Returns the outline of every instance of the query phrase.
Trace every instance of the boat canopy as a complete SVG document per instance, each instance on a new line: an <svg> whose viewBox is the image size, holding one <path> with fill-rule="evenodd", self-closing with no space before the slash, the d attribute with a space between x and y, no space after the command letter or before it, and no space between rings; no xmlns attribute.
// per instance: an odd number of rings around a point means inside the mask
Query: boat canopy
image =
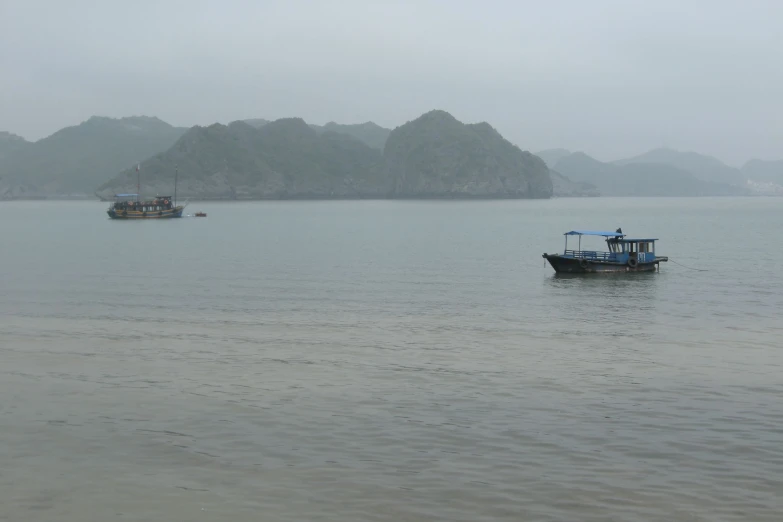
<svg viewBox="0 0 783 522"><path fill-rule="evenodd" d="M138 194L115 194L115 197L133 197L138 196Z"/></svg>
<svg viewBox="0 0 783 522"><path fill-rule="evenodd" d="M571 235L588 235L592 236L613 237L625 237L621 232L601 231L578 230L574 230L565 233L566 236Z"/></svg>

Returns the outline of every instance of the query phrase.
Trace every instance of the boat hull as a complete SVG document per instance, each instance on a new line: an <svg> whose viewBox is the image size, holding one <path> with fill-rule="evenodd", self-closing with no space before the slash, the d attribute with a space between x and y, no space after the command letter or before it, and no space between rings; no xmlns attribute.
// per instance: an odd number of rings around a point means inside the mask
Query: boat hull
<svg viewBox="0 0 783 522"><path fill-rule="evenodd" d="M653 272L657 270L659 262L665 259L657 259L651 262L642 263L638 263L633 267L627 264L614 262L583 259L562 256L555 254L551 255L547 254L543 254L543 256L557 273L581 274L598 273L615 273L638 272Z"/></svg>
<svg viewBox="0 0 783 522"><path fill-rule="evenodd" d="M174 208L165 210L144 212L132 210L117 211L113 208L108 210L107 213L111 219L131 220L146 219L157 219L180 218L182 217L184 206L179 206Z"/></svg>

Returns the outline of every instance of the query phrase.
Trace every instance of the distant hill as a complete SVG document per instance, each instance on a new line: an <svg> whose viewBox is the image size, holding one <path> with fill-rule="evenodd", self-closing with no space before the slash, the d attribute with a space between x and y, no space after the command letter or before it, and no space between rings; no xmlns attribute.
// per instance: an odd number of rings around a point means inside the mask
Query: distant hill
<svg viewBox="0 0 783 522"><path fill-rule="evenodd" d="M464 124L445 111L433 110L393 130L388 139L384 152L387 170L394 182L395 194L404 197L504 198L547 198L552 196L552 183L545 163L539 158L520 149L506 140L487 123Z"/></svg>
<svg viewBox="0 0 783 522"><path fill-rule="evenodd" d="M562 158L571 154L571 151L561 148L556 148L554 149L549 149L540 151L534 154L541 158L547 165L550 169L554 167L557 162Z"/></svg>
<svg viewBox="0 0 783 522"><path fill-rule="evenodd" d="M312 129L319 133L330 131L351 136L371 147L382 151L384 147L391 130L380 126L372 122L368 122L360 124L340 124L333 122L329 122L322 126L314 124L308 124ZM264 119L258 118L256 119L248 119L243 121L256 128L260 128L271 122Z"/></svg>
<svg viewBox="0 0 783 522"><path fill-rule="evenodd" d="M603 163L581 152L576 152L560 159L555 166L555 170L576 182L584 182L594 184L603 196L716 196L742 194L744 189L726 184L702 181L688 171L662 163Z"/></svg>
<svg viewBox="0 0 783 522"><path fill-rule="evenodd" d="M766 195L783 196L783 160L771 161L755 159L749 161L743 166L741 170L749 189L753 194L760 195Z"/></svg>
<svg viewBox="0 0 783 522"><path fill-rule="evenodd" d="M10 154L22 148L30 145L30 143L23 138L15 134L8 132L0 131L0 160L1 160Z"/></svg>
<svg viewBox="0 0 783 522"><path fill-rule="evenodd" d="M721 183L740 186L745 184L745 180L740 170L726 165L716 158L692 152L684 152L666 148L658 148L635 157L614 161L616 165L641 164L660 164L672 166L690 173L698 179L704 181Z"/></svg>
<svg viewBox="0 0 783 522"><path fill-rule="evenodd" d="M747 162L741 169L743 175L746 179L763 183L774 183L779 185L783 185L783 160L770 161L766 160L753 159Z"/></svg>
<svg viewBox="0 0 783 522"><path fill-rule="evenodd" d="M101 117L93 117L79 125L65 128L48 137L11 151L0 160L0 199L69 196L90 196L96 187L120 171L172 146L186 129L176 128L156 118L143 116L116 119Z"/></svg>
<svg viewBox="0 0 783 522"><path fill-rule="evenodd" d="M549 172L553 187L553 195L557 197L596 197L600 196L600 192L596 186L591 183L583 182L575 182L555 170L550 169Z"/></svg>
<svg viewBox="0 0 783 522"><path fill-rule="evenodd" d="M549 197L552 193L552 185L543 161L507 142L489 124L464 125L443 111L433 111L392 131L384 153L347 134L327 129L316 130L298 118L286 118L255 127L245 122L192 128L169 149L141 163L142 194L169 194L173 191L174 171L178 168L179 176L178 193L183 197L202 199L402 198L415 197L450 198L481 197ZM133 191L136 183L136 171L130 167L97 189L96 196L109 199L113 193Z"/></svg>
<svg viewBox="0 0 783 522"><path fill-rule="evenodd" d="M255 128L259 128L264 126L271 122L268 120L260 118L256 118L254 119L250 119L242 120L246 123L250 125Z"/></svg>
<svg viewBox="0 0 783 522"><path fill-rule="evenodd" d="M299 118L287 118L271 122L257 128L241 121L226 126L218 124L190 129L174 146L142 163L142 194L172 194L175 168L179 171L178 192L180 196L201 199L281 199L386 197L392 186L383 177L381 153L350 136L334 132L317 132ZM128 169L98 188L96 195L106 199L114 193L129 191L135 187L136 172Z"/></svg>

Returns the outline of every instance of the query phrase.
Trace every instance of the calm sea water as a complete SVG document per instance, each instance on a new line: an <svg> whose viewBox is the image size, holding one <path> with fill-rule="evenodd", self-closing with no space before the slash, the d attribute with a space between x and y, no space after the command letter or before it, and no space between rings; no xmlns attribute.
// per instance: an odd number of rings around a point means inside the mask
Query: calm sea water
<svg viewBox="0 0 783 522"><path fill-rule="evenodd" d="M776 521L783 519L783 305L783 199L572 199L488 202L282 202L191 205L187 211L205 210L208 218L120 223L107 219L104 202L12 202L0 206L0 520L291 521L537 520ZM563 248L563 232L575 228L618 228L629 234L659 237L658 252L672 259L657 274L558 278L540 256Z"/></svg>

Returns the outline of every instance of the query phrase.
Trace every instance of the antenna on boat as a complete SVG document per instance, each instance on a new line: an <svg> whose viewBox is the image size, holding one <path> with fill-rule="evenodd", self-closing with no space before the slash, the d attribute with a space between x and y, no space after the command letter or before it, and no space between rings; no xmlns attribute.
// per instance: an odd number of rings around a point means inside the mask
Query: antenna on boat
<svg viewBox="0 0 783 522"><path fill-rule="evenodd" d="M177 187L178 169L178 165L175 165L175 176L174 195L174 206L176 209L177 193Z"/></svg>

